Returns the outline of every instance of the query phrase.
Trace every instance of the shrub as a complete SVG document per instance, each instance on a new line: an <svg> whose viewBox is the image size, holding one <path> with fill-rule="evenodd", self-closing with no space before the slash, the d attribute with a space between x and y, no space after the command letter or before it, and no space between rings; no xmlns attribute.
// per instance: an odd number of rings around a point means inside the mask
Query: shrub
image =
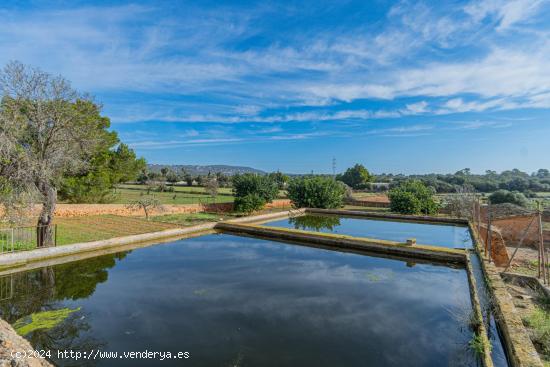
<svg viewBox="0 0 550 367"><path fill-rule="evenodd" d="M256 194L249 194L242 197L236 197L234 201L234 210L241 213L249 214L262 209L266 202L263 198Z"/></svg>
<svg viewBox="0 0 550 367"><path fill-rule="evenodd" d="M278 194L278 186L276 182L272 180L269 176L247 173L248 174L236 175L233 178L233 192L236 197L244 197L251 194L256 195L263 199L266 203L270 202L276 198Z"/></svg>
<svg viewBox="0 0 550 367"><path fill-rule="evenodd" d="M247 173L248 174L236 175L233 178L233 192L235 196L234 207L236 212L250 213L262 209L265 204L275 199L278 194L278 187L277 183L267 176L255 174Z"/></svg>
<svg viewBox="0 0 550 367"><path fill-rule="evenodd" d="M343 203L345 192L345 186L339 182L330 178L317 176L318 177L307 177L295 179L291 181L288 187L288 196L296 207L324 208L327 209L340 207Z"/></svg>
<svg viewBox="0 0 550 367"><path fill-rule="evenodd" d="M528 201L524 194L515 191L513 192L506 190L497 190L489 196L489 200L492 204L496 204L509 203L525 207L528 205Z"/></svg>
<svg viewBox="0 0 550 367"><path fill-rule="evenodd" d="M438 204L434 199L434 192L420 181L416 180L409 180L403 182L398 186L390 190L388 194L390 201L390 207L392 211L404 214L424 214L429 215L436 214L439 208Z"/></svg>
<svg viewBox="0 0 550 367"><path fill-rule="evenodd" d="M534 311L524 320L530 328L530 336L534 343L537 347L545 356L550 357L550 311L542 307L535 307Z"/></svg>

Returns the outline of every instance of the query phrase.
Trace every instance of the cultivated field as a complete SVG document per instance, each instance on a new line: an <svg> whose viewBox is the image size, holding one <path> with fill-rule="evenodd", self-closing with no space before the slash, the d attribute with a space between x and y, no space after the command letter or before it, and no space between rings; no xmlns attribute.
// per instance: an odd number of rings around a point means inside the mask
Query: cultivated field
<svg viewBox="0 0 550 367"><path fill-rule="evenodd" d="M148 221L142 218L117 216L113 215L100 215L96 216L88 216L69 218L58 218L54 220L58 230L57 241L57 245L64 245L74 243L101 240L115 237L145 233L164 230L179 227L176 225L167 223Z"/></svg>
<svg viewBox="0 0 550 367"><path fill-rule="evenodd" d="M204 187L198 186L168 186L174 188L175 192L181 193L198 194L208 195ZM118 188L122 189L147 190L147 185L131 184L122 184L118 185L117 192ZM232 188L218 188L218 195L228 195L232 196Z"/></svg>
<svg viewBox="0 0 550 367"><path fill-rule="evenodd" d="M213 197L203 194L177 190L173 192L156 192L151 190L148 195L146 187L142 187L141 189L137 188L121 188L116 190L116 199L111 203L125 204L130 203L133 201L137 200L146 195L151 196L159 200L163 204L202 204L233 202L234 197L229 195L220 195Z"/></svg>

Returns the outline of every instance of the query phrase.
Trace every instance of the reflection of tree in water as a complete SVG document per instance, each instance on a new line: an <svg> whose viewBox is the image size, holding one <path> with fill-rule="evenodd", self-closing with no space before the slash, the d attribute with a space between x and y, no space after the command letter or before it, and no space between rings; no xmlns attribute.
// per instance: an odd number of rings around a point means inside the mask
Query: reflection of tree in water
<svg viewBox="0 0 550 367"><path fill-rule="evenodd" d="M293 225L297 229L319 231L326 229L330 231L334 231L334 228L340 225L340 218L335 216L321 215L305 215L301 216L289 218L289 223Z"/></svg>
<svg viewBox="0 0 550 367"><path fill-rule="evenodd" d="M129 252L117 253L80 261L7 276L0 283L1 287L9 287L9 290L2 290L1 294L10 296L0 301L0 316L10 323L34 313L64 308L63 301L85 299L93 294L98 284L108 280L108 270L116 265L116 260L122 260ZM101 348L105 344L90 337L80 335L90 329L85 309L72 314L61 323L62 327L35 330L25 336L35 348L52 350L52 357L57 357L54 351L66 349L85 351ZM61 365L86 365L85 361L73 361L65 360L57 361L53 358L54 362Z"/></svg>

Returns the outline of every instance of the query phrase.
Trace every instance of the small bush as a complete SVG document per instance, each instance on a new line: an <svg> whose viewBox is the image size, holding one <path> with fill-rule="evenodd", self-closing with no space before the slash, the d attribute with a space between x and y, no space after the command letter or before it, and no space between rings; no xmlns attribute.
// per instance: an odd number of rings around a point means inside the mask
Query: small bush
<svg viewBox="0 0 550 367"><path fill-rule="evenodd" d="M416 180L407 180L396 187L391 189L388 194L390 201L390 207L393 212L397 212L403 214L419 214L432 215L437 213L439 209L439 204L435 201L433 189L429 188L420 181Z"/></svg>
<svg viewBox="0 0 550 367"><path fill-rule="evenodd" d="M234 201L234 211L242 213L249 214L262 209L266 203L265 199L256 194L249 194L242 197L236 197Z"/></svg>
<svg viewBox="0 0 550 367"><path fill-rule="evenodd" d="M509 203L524 207L528 207L528 201L525 195L519 192L515 191L501 190L497 190L489 196L489 200L492 204L496 204Z"/></svg>
<svg viewBox="0 0 550 367"><path fill-rule="evenodd" d="M485 353L486 346L489 351L493 348L490 344L487 344L487 340L480 335L474 333L471 340L469 341L469 345L472 350L479 356L483 356Z"/></svg>
<svg viewBox="0 0 550 367"><path fill-rule="evenodd" d="M235 197L235 202L234 207L237 212L250 213L262 209L265 204L275 199L278 194L278 184L268 176L248 173L247 174L237 175L233 176L233 190Z"/></svg>
<svg viewBox="0 0 550 367"><path fill-rule="evenodd" d="M328 209L340 207L343 203L345 192L345 186L339 182L329 178L317 176L319 177L306 177L292 180L289 185L287 190L289 199L293 202L294 206L299 207L322 208Z"/></svg>

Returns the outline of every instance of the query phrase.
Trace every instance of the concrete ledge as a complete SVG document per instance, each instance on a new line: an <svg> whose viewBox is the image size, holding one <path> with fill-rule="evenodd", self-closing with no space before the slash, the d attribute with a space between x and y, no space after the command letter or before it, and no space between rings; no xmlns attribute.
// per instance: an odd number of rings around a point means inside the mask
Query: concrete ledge
<svg viewBox="0 0 550 367"><path fill-rule="evenodd" d="M468 226L468 221L464 219L429 216L423 216L407 215L383 213L379 213L358 211L346 210L328 209L306 208L306 213L319 214L326 214L346 216L359 217L374 219L398 221L403 221L432 224L442 224L461 225Z"/></svg>
<svg viewBox="0 0 550 367"><path fill-rule="evenodd" d="M482 310L477 291L477 287L476 280L474 275L469 253L467 253L466 269L469 283L470 296L475 319L476 320L475 333L483 339L483 354L481 358L484 367L493 367L493 362L491 356L491 343L488 338L488 335L483 318Z"/></svg>
<svg viewBox="0 0 550 367"><path fill-rule="evenodd" d="M277 219L287 218L291 216L299 216L304 214L307 209L294 209L296 210L291 210L279 212L264 214L253 216L249 216L232 219L223 222L225 223L262 223Z"/></svg>
<svg viewBox="0 0 550 367"><path fill-rule="evenodd" d="M483 256L483 248L474 225L470 221L469 226L474 243L474 247L478 253L483 273L492 297L492 304L494 311L495 318L503 337L510 363L514 367L543 367L541 360L524 326L520 316L515 307L511 296L508 292L504 283L497 269L493 264L488 262Z"/></svg>
<svg viewBox="0 0 550 367"><path fill-rule="evenodd" d="M184 236L191 233L212 230L217 223L213 222L203 224L184 228L171 229L163 231L120 237L97 241L67 245L55 247L40 248L33 250L4 254L0 256L0 270L8 268L23 266L28 263L48 259L72 255L85 252L93 252L107 248L118 247L124 245L157 240L167 238L174 238L180 236Z"/></svg>
<svg viewBox="0 0 550 367"><path fill-rule="evenodd" d="M151 240L137 243L133 243L108 247L92 251L79 252L73 254L56 257L51 257L29 262L18 264L17 266L5 267L0 270L0 276L18 273L66 263L83 260L116 253L130 251L141 248L152 246L161 245L165 243L171 243L177 240L186 239L216 233L215 229L214 230L203 231L193 232L183 235L175 237L169 237Z"/></svg>
<svg viewBox="0 0 550 367"><path fill-rule="evenodd" d="M535 348L523 324L522 320L513 303L512 298L508 292L504 283L500 276L498 271L494 265L483 259L481 263L487 278L493 297L496 317L503 335L506 346L511 362L514 367L542 367L543 365Z"/></svg>
<svg viewBox="0 0 550 367"><path fill-rule="evenodd" d="M304 242L329 246L336 248L360 250L373 253L378 253L416 259L422 259L439 262L466 264L466 251L425 245L409 245L399 242L332 234L311 232L292 229L258 226L260 225L241 224L222 222L216 224L215 229L231 233L252 235L261 237L292 241L297 242Z"/></svg>
<svg viewBox="0 0 550 367"><path fill-rule="evenodd" d="M126 250L133 248L144 247L138 245L144 243L148 246L157 243L176 238L213 230L217 222L209 222L203 224L182 228L177 228L168 230L114 238L104 240L67 245L55 247L39 248L34 250L9 253L0 255L0 274L8 273L59 263L77 260L81 258L80 254L87 253L92 254L88 257L99 256L104 254L103 250L115 248L115 250L108 253ZM253 216L249 216L230 220L227 222L236 223L266 221L287 217L291 215L302 215L305 210L295 210L291 211L285 211ZM60 261L47 261L51 259L58 259L65 258Z"/></svg>

